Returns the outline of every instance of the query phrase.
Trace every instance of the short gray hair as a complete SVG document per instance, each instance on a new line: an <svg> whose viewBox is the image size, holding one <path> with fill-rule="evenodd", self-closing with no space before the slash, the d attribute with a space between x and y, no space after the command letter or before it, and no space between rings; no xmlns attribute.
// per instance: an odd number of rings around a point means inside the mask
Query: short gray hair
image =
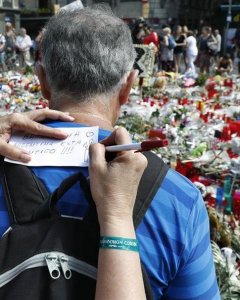
<svg viewBox="0 0 240 300"><path fill-rule="evenodd" d="M85 8L74 11L62 11L57 15L51 18L43 31L43 36L41 45L42 51L42 63L46 73L48 83L51 87L53 94L64 94L74 96L75 100L81 101L85 101L102 94L107 94L112 92L120 85L124 75L132 69L136 55L128 26L111 12L98 9Z"/></svg>

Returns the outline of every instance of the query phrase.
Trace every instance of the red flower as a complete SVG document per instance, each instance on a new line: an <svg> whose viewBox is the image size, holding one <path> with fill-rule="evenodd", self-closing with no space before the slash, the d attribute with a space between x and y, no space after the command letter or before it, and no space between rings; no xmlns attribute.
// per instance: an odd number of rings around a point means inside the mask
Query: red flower
<svg viewBox="0 0 240 300"><path fill-rule="evenodd" d="M233 81L230 79L225 79L224 82L224 86L227 87L231 87L232 89L233 85Z"/></svg>
<svg viewBox="0 0 240 300"><path fill-rule="evenodd" d="M208 98L211 99L217 94L217 91L214 89L212 89L208 91Z"/></svg>

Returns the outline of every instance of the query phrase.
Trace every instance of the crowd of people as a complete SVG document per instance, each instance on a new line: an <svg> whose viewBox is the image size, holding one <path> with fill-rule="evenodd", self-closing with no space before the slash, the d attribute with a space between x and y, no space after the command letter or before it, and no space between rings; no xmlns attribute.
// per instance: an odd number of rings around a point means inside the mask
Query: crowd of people
<svg viewBox="0 0 240 300"><path fill-rule="evenodd" d="M189 30L187 26L182 26L178 25L173 28L164 24L159 32L155 32L146 22L143 18L138 18L131 27L132 31L132 39L134 44L144 44L154 46L156 53L156 70L161 71L174 72L189 75L193 77L197 77L199 72L208 74L212 71L217 74L230 74L233 70L233 56L229 54L223 54L222 47L223 42L222 37L218 29L213 30L208 26L203 26L200 33L198 30ZM0 71L6 71L10 70L23 69L27 66L29 66L40 59L40 53L39 49L42 33L40 30L34 39L29 36L26 29L22 27L18 33L9 21L5 25L5 32L0 33ZM238 43L236 43L236 56L238 57L240 53Z"/></svg>
<svg viewBox="0 0 240 300"><path fill-rule="evenodd" d="M231 73L233 70L233 62L229 53L222 55L222 37L218 29L213 30L210 26L203 26L200 33L198 30L189 30L187 26L182 26L178 25L171 29L170 26L163 25L160 32L158 33L148 26L144 19L141 18L135 22L132 28L132 34L133 42L137 44L142 44L151 45L155 48L156 54L156 63L157 69L169 72L184 73L193 77L197 77L198 73L210 73L210 68L215 74Z"/></svg>
<svg viewBox="0 0 240 300"><path fill-rule="evenodd" d="M5 32L0 34L0 71L14 70L18 67L23 70L27 66L32 65L33 61L37 59L38 53L38 46L40 38L41 33L39 33L34 41L31 38L27 33L27 29L21 27L18 33L9 21L5 25ZM32 55L31 50L34 50L34 55Z"/></svg>

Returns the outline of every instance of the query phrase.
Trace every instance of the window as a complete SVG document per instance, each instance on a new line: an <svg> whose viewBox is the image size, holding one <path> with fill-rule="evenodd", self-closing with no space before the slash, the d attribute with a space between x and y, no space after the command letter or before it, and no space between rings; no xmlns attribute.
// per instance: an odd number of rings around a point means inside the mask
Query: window
<svg viewBox="0 0 240 300"><path fill-rule="evenodd" d="M19 0L13 0L13 7L14 9L18 9L19 7Z"/></svg>
<svg viewBox="0 0 240 300"><path fill-rule="evenodd" d="M2 7L7 8L12 8L12 0L2 0L3 2L1 3L3 3Z"/></svg>
<svg viewBox="0 0 240 300"><path fill-rule="evenodd" d="M15 9L19 9L19 0L0 0L0 7L7 8Z"/></svg>

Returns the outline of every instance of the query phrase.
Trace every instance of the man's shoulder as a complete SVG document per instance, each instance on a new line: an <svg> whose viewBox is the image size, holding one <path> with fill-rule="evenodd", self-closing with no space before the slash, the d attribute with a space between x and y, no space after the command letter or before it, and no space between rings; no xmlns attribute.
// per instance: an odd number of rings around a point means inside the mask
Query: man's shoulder
<svg viewBox="0 0 240 300"><path fill-rule="evenodd" d="M142 229L145 225L149 228L149 224L157 230L158 234L168 237L167 239L178 241L179 244L183 245L186 237L186 232L188 229L191 219L200 215L201 215L201 222L206 221L207 215L205 205L200 192L197 187L186 178L174 170L169 169L162 183L154 197L148 210L144 216ZM148 236L153 236L150 232Z"/></svg>
<svg viewBox="0 0 240 300"><path fill-rule="evenodd" d="M162 194L165 194L169 198L173 198L178 202L182 203L183 205L189 209L191 209L196 203L199 199L200 195L200 192L196 186L188 179L187 178L176 171L170 168L163 182L156 195L156 197L162 197Z"/></svg>
<svg viewBox="0 0 240 300"><path fill-rule="evenodd" d="M204 218L206 218L205 205L200 192L196 186L184 176L172 169L169 169L161 185L157 191L144 218L143 223L147 222L147 223L161 231L164 227L164 233L175 240L182 241L185 239L185 235L190 219L193 215L197 216L203 212Z"/></svg>
<svg viewBox="0 0 240 300"><path fill-rule="evenodd" d="M193 234L197 231L193 228L191 220L196 219L198 215L201 215L201 211L206 209L199 191L188 179L172 169L169 169L163 181L151 203L144 217L137 230L137 236L140 242L141 248L141 258L149 274L158 281L156 288L161 284L168 285L170 281L174 278L179 271L179 267L180 263L185 263L185 257L190 251L191 245L188 241L192 240ZM195 225L199 229L201 224L206 220L205 210L203 216ZM164 270L164 275L155 271L159 269Z"/></svg>

